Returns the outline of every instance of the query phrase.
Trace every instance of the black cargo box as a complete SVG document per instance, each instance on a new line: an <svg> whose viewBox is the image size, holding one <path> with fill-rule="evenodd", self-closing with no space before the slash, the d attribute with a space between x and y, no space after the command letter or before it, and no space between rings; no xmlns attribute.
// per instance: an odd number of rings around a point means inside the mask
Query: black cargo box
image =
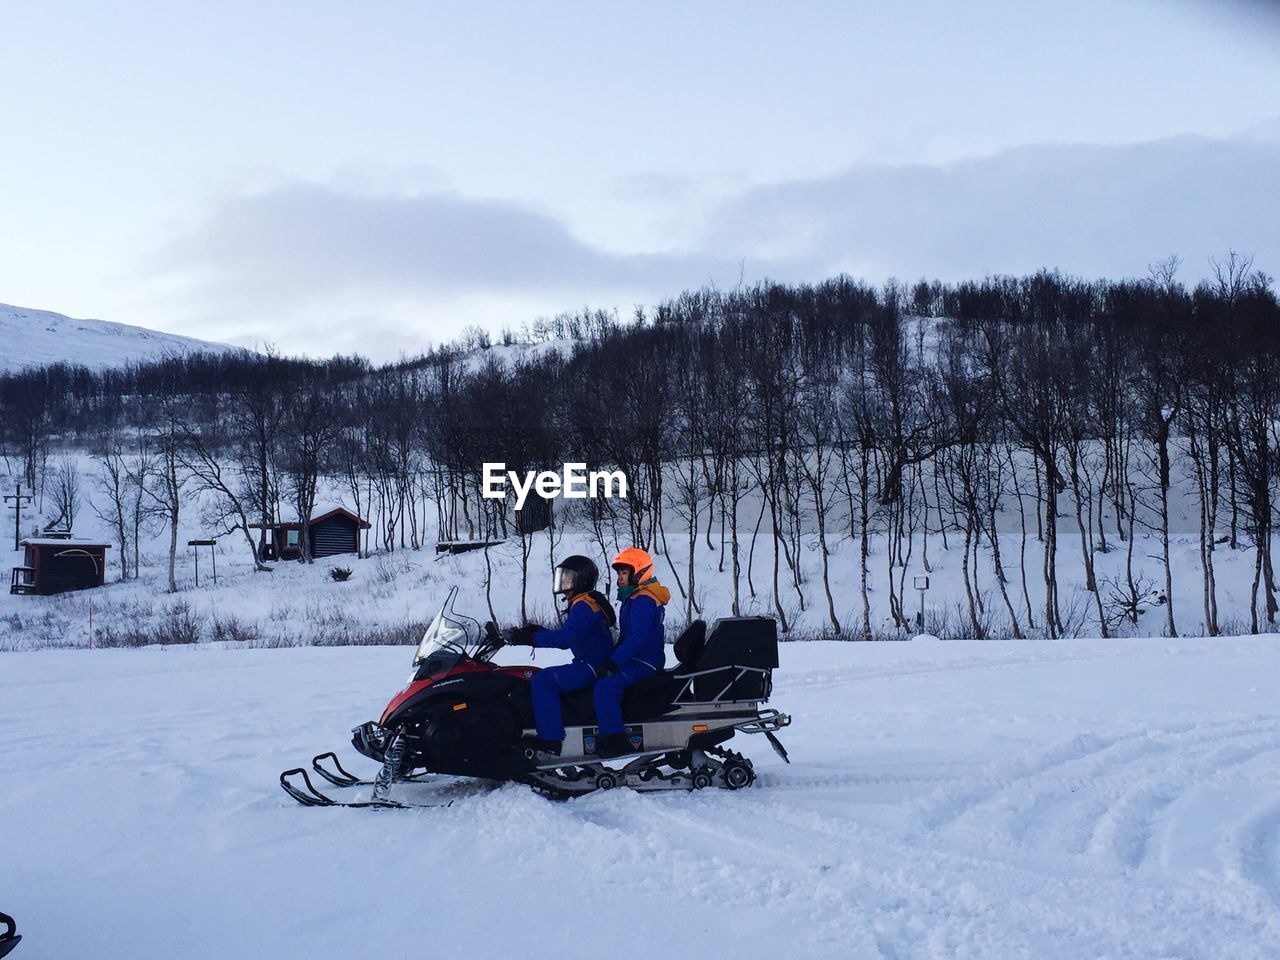
<svg viewBox="0 0 1280 960"><path fill-rule="evenodd" d="M778 646L776 620L769 617L733 617L716 619L708 633L702 655L697 661L696 670L703 670L732 665L772 669L778 667Z"/></svg>
<svg viewBox="0 0 1280 960"><path fill-rule="evenodd" d="M720 618L713 625L707 636L705 649L694 665L681 666L680 673L696 673L691 692L695 701L759 701L768 699L771 687L771 670L778 666L776 621L767 617Z"/></svg>

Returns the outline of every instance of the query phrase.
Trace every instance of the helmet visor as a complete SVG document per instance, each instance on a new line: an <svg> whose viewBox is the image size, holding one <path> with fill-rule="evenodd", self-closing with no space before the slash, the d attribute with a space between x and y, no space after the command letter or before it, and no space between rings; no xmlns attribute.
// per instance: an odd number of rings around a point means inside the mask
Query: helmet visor
<svg viewBox="0 0 1280 960"><path fill-rule="evenodd" d="M576 572L562 567L557 567L554 593L568 593L577 592L577 584L578 576Z"/></svg>

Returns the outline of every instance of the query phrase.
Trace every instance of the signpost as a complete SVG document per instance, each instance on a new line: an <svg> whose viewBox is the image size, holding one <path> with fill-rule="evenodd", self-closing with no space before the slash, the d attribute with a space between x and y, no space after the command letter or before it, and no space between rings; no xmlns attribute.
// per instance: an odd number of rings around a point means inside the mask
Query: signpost
<svg viewBox="0 0 1280 960"><path fill-rule="evenodd" d="M917 616L917 628L923 631L924 603L925 592L929 589L929 577L926 575L918 575L914 577L914 587L920 592L920 610Z"/></svg>
<svg viewBox="0 0 1280 960"><path fill-rule="evenodd" d="M188 541L188 545L193 548L195 560L195 585L199 587L199 548L203 546L209 546L213 572L213 581L216 586L217 581L216 572L216 554L214 550L216 543L216 539L197 539Z"/></svg>

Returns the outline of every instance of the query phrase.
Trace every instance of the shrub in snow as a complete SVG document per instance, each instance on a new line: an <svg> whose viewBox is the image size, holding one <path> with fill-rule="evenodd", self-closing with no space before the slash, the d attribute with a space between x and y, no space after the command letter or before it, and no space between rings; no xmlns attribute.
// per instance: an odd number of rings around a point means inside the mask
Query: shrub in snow
<svg viewBox="0 0 1280 960"><path fill-rule="evenodd" d="M185 601L179 601L171 606L161 617L156 630L156 637L152 642L178 645L199 643L202 638L202 626L200 618L194 612L190 604Z"/></svg>
<svg viewBox="0 0 1280 960"><path fill-rule="evenodd" d="M336 567L329 570L329 575L332 580L336 582L344 582L350 579L353 572L351 568L345 567Z"/></svg>
<svg viewBox="0 0 1280 960"><path fill-rule="evenodd" d="M261 634L259 626L256 622L245 622L233 615L214 617L213 638L218 641L229 641L243 643L251 643L258 640Z"/></svg>

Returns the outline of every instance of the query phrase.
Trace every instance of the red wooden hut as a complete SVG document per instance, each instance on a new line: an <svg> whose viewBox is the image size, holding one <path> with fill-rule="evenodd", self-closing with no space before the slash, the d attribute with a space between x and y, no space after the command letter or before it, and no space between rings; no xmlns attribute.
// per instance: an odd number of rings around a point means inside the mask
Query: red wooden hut
<svg viewBox="0 0 1280 960"><path fill-rule="evenodd" d="M63 538L30 538L20 542L25 551L23 565L13 568L10 592L14 594L35 594L46 595L101 586L105 583L105 551L111 545Z"/></svg>

